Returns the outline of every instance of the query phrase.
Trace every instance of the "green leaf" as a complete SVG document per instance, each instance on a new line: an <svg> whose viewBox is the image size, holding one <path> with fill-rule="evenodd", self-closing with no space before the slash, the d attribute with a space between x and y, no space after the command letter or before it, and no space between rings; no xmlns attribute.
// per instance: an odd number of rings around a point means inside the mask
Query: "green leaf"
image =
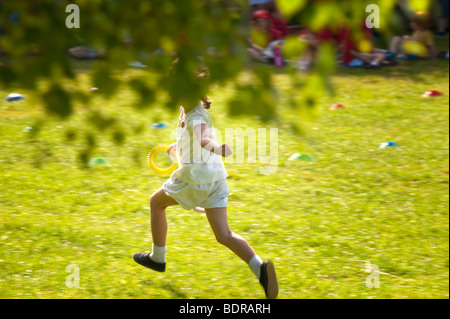
<svg viewBox="0 0 450 319"><path fill-rule="evenodd" d="M150 108L155 101L155 94L153 90L147 85L143 79L134 79L129 82L130 87L136 92L140 95L140 99L136 106L139 109Z"/></svg>
<svg viewBox="0 0 450 319"><path fill-rule="evenodd" d="M261 120L266 121L273 117L276 113L276 106L273 92L269 90L260 91L258 87L253 85L246 85L236 87L236 94L229 102L228 106L230 114L235 116L246 115L259 116Z"/></svg>
<svg viewBox="0 0 450 319"><path fill-rule="evenodd" d="M306 42L299 40L298 36L296 35L292 35L290 36L289 36L284 39L283 48L283 56L287 59L291 60L299 58L303 52L307 49L307 45Z"/></svg>
<svg viewBox="0 0 450 319"><path fill-rule="evenodd" d="M250 35L253 42L254 43L259 46L262 47L266 47L269 43L270 42L267 34L256 28L252 28Z"/></svg>
<svg viewBox="0 0 450 319"><path fill-rule="evenodd" d="M334 58L335 51L333 45L329 44L330 43L325 43L320 47L317 58L316 64L316 68L320 75L324 77L326 77L330 75L334 69L336 64L335 57Z"/></svg>
<svg viewBox="0 0 450 319"><path fill-rule="evenodd" d="M428 12L428 11L430 8L431 2L428 0L409 0L409 5L412 10L416 12Z"/></svg>
<svg viewBox="0 0 450 319"><path fill-rule="evenodd" d="M99 131L103 131L110 127L116 123L116 119L115 119L111 117L106 117L98 111L94 111L88 118L88 121L94 125Z"/></svg>
<svg viewBox="0 0 450 319"><path fill-rule="evenodd" d="M346 20L345 13L340 6L336 2L319 2L315 8L314 13L310 18L309 27L315 32L319 31L325 26L330 26L338 27L341 22ZM360 14L364 14L363 6L355 5L357 7ZM358 18L354 25L358 25L361 23Z"/></svg>
<svg viewBox="0 0 450 319"><path fill-rule="evenodd" d="M67 118L72 112L72 108L70 96L58 85L54 84L49 91L42 95L43 100L45 104L47 114L58 116L63 119Z"/></svg>
<svg viewBox="0 0 450 319"><path fill-rule="evenodd" d="M120 82L113 77L110 64L105 63L101 63L94 72L93 77L93 86L99 88L102 93L108 98L111 97L118 87Z"/></svg>
<svg viewBox="0 0 450 319"><path fill-rule="evenodd" d="M277 0L277 4L285 19L288 20L294 16L297 13L301 11L307 3L307 1L305 0Z"/></svg>

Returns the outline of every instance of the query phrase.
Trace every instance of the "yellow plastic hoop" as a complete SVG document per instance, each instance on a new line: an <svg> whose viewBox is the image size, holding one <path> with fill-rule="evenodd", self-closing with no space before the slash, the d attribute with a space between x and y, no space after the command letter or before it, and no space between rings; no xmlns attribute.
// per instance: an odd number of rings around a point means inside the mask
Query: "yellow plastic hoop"
<svg viewBox="0 0 450 319"><path fill-rule="evenodd" d="M168 175L170 174L177 169L178 165L178 164L175 153L175 160L173 164L169 167L165 169L160 168L156 166L153 162L153 159L156 153L161 151L165 151L167 152L169 150L170 146L166 144L161 144L152 148L150 152L148 153L147 158L147 162L151 169L160 175Z"/></svg>

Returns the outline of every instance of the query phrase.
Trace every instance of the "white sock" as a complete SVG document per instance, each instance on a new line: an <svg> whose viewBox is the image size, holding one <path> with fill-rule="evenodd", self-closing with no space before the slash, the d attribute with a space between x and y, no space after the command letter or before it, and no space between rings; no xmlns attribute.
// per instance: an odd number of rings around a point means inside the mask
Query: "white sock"
<svg viewBox="0 0 450 319"><path fill-rule="evenodd" d="M254 255L251 259L249 263L249 266L252 271L256 276L259 280L260 276L260 272L262 263L262 259L257 255Z"/></svg>
<svg viewBox="0 0 450 319"><path fill-rule="evenodd" d="M161 263L165 263L166 261L166 257L167 247L165 246L158 246L154 244L152 246L152 251L150 255L150 257L154 262Z"/></svg>

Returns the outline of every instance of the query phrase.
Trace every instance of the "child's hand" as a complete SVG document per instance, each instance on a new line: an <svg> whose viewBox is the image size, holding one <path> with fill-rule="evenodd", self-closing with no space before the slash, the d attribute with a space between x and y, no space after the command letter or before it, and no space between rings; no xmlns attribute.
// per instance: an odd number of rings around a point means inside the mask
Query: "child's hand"
<svg viewBox="0 0 450 319"><path fill-rule="evenodd" d="M167 151L167 154L170 156L172 156L175 152L176 154L176 143L173 144L172 143Z"/></svg>
<svg viewBox="0 0 450 319"><path fill-rule="evenodd" d="M228 144L227 145L226 143L221 145L221 154L223 157L227 157L232 155L233 153L232 149L231 148Z"/></svg>

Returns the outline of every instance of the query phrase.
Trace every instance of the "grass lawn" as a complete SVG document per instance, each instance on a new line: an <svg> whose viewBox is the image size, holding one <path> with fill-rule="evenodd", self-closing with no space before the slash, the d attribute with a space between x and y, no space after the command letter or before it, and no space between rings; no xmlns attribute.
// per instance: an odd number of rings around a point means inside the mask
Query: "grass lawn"
<svg viewBox="0 0 450 319"><path fill-rule="evenodd" d="M277 174L261 175L259 169L264 164L227 164L231 194L229 201L229 218L232 229L247 239L261 257L275 261L280 287L280 298L449 298L449 61L416 61L381 70L338 69L332 80L337 90L336 96L324 96L317 106L315 119L311 119L290 108L287 97L281 94L278 104L283 121L263 124L252 117L230 118L224 105L235 93L234 84L217 88L210 94L215 99L211 113L216 129L275 127L279 129L279 158ZM176 126L178 114L159 107L140 112L133 110L134 94L124 86L111 101L95 95L88 106L76 105L76 112L66 123L47 119L35 137L31 128L40 118L43 105L36 93L18 87L14 90L27 96L25 100L12 103L0 100L0 298L264 298L264 293L248 267L229 251L216 242L205 216L178 208L168 209L169 232L168 239L167 273L160 274L137 265L132 258L134 252L150 250L152 244L149 223L149 196L160 187L166 178L155 175L145 164L146 153L156 144L172 142L170 132ZM86 133L96 131L83 121L94 109L106 115L121 115L121 131L130 132L121 148L115 145L109 129L99 134L92 157L105 157L111 165L82 169L76 156L86 146ZM77 265L80 277L79 288L66 288L68 265ZM367 265L379 268L379 288L366 287ZM276 76L276 85L283 91L291 87L289 76L280 71ZM317 160L312 162L288 161L289 156L297 152L306 152ZM86 74L80 71L76 89L88 90L91 86ZM424 99L421 94L430 89L442 91L444 97ZM167 122L171 128L158 130L149 127L154 122ZM378 145L389 140L398 143L400 147L381 149ZM328 108L334 103L343 103L347 108L333 111ZM305 134L299 135L292 124L298 124ZM0 97L10 94L0 87Z"/></svg>

